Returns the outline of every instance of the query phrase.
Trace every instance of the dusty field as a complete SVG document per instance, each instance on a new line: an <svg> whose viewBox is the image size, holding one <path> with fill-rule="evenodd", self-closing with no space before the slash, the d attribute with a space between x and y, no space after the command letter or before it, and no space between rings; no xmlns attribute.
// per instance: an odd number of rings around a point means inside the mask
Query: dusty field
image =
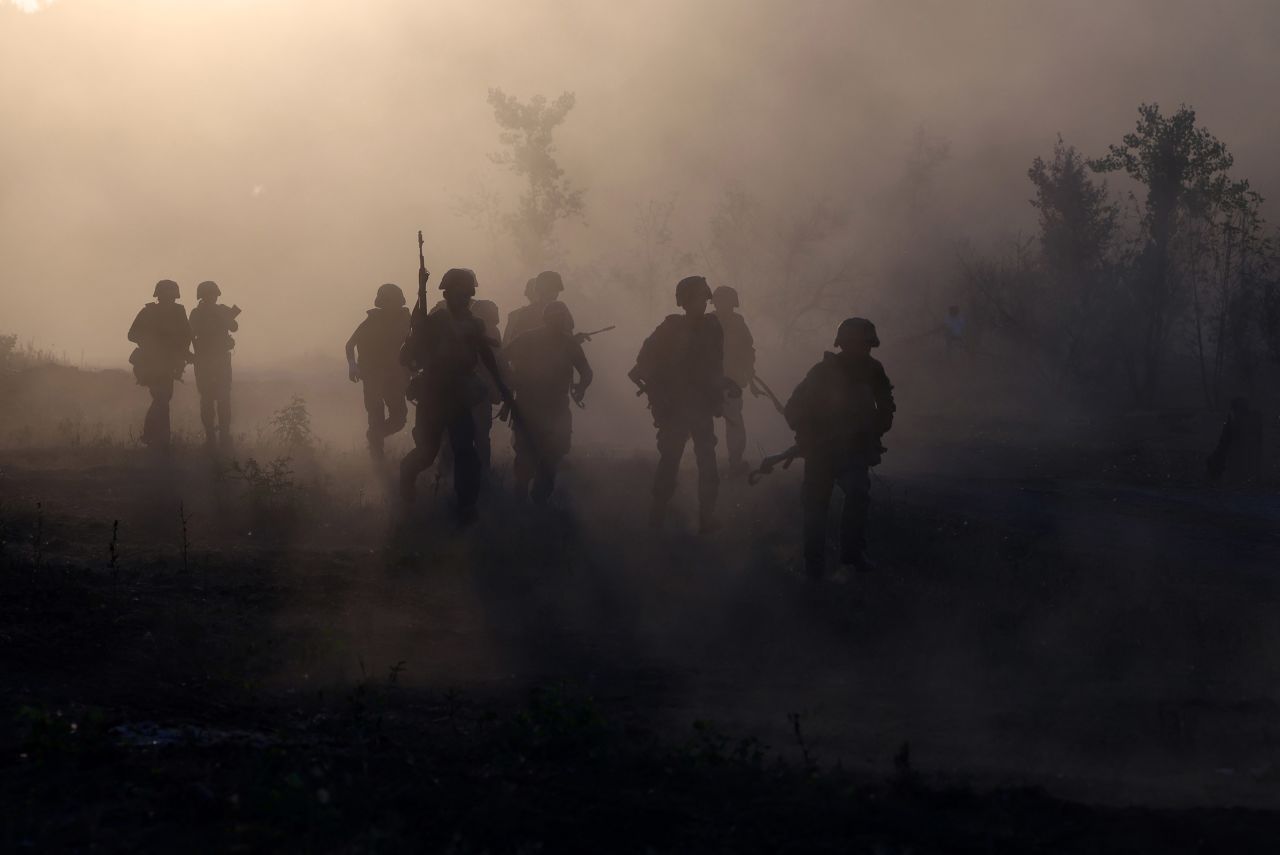
<svg viewBox="0 0 1280 855"><path fill-rule="evenodd" d="M167 465L122 447L7 452L0 456L0 698L8 728L0 769L7 804L3 848L272 845L301 849L566 849L825 849L885 851L1266 851L1280 833L1275 784L1280 777L1280 700L1277 687L1280 501L1274 493L1203 492L1167 463L991 437L892 457L877 482L875 553L883 572L811 587L798 576L798 472L724 486L725 531L703 540L680 524L658 537L642 528L649 459L580 452L556 508L517 508L497 481L477 527L460 532L427 478L419 507L403 515L388 500L389 481L358 454L294 455L289 474L247 476L187 449Z"/></svg>

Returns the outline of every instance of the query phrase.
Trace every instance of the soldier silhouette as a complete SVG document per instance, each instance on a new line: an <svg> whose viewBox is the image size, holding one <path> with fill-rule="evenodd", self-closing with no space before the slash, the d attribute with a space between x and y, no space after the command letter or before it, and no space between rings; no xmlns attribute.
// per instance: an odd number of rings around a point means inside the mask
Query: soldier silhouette
<svg viewBox="0 0 1280 855"><path fill-rule="evenodd" d="M401 493L407 504L414 500L417 476L433 464L438 456L444 436L448 435L454 465L454 485L459 516L465 524L473 521L480 482L480 460L476 445L475 407L488 395L477 375L476 368L482 364L494 379L504 402L512 399L502 378L482 321L471 313L470 304L478 283L471 269L453 268L442 277L440 287L444 294L447 309L416 318L401 353L401 362L417 374L410 383L410 397L416 402L414 446L401 463ZM427 274L424 269L419 275L423 282Z"/></svg>
<svg viewBox="0 0 1280 855"><path fill-rule="evenodd" d="M803 484L804 552L806 571L815 580L825 575L826 532L828 509L833 488L838 483L844 494L840 544L842 563L864 571L874 568L866 555L866 525L870 499L869 469L882 460L881 436L891 428L895 409L892 387L882 365L869 352L880 343L873 323L861 318L849 318L840 324L834 343L841 353L824 353L823 360L809 370L786 404L785 415L796 436L796 445L805 462Z"/></svg>
<svg viewBox="0 0 1280 855"><path fill-rule="evenodd" d="M238 330L239 306L218 304L222 292L214 281L203 281L197 287L197 305L190 313L195 378L200 400L200 411L207 447L211 449L220 446L225 451L231 448L231 396L232 374L231 353L236 343L230 334Z"/></svg>
<svg viewBox="0 0 1280 855"><path fill-rule="evenodd" d="M561 302L551 302L545 307L543 324L518 336L503 350L512 373L515 401L519 407L524 429L513 432L513 442L515 451L514 476L516 491L522 498L530 495L535 503L544 503L553 491L559 465L570 449L572 426L570 397L580 405L594 376L582 347L573 334L574 323L570 310Z"/></svg>
<svg viewBox="0 0 1280 855"><path fill-rule="evenodd" d="M179 285L170 279L156 283L153 293L156 301L145 305L135 318L128 333L128 340L137 345L130 357L137 383L148 388L152 401L145 418L141 441L152 449L163 450L169 448L171 439L170 420L170 405L176 381L181 379L190 356L192 333L185 308L177 302L180 296Z"/></svg>
<svg viewBox="0 0 1280 855"><path fill-rule="evenodd" d="M399 353L409 331L410 316L402 290L396 284L388 283L378 287L373 306L346 342L345 349L350 381L363 383L363 396L368 422L366 437L371 456L379 460L383 458L385 438L401 430L407 422L406 394L409 376L408 370L399 362Z"/></svg>
<svg viewBox="0 0 1280 855"><path fill-rule="evenodd" d="M516 339L521 334L542 325L544 313L548 304L557 300L559 295L564 289L562 277L555 271L544 271L527 283L525 292L530 304L514 310L509 314L506 328L502 340L503 347Z"/></svg>
<svg viewBox="0 0 1280 855"><path fill-rule="evenodd" d="M694 275L681 280L676 286L676 301L685 314L667 316L644 342L629 376L647 395L657 433L659 460L655 473L649 519L650 527L661 528L676 488L679 466L686 444L692 439L698 472L699 530L704 534L719 527L714 515L719 483L716 465L714 419L722 414L725 383L723 361L723 334L717 318L705 312L712 293L703 277Z"/></svg>
<svg viewBox="0 0 1280 855"><path fill-rule="evenodd" d="M712 302L715 308L714 315L719 322L724 336L724 372L728 381L723 409L723 418L725 425L725 439L728 455L728 471L731 476L745 475L749 467L744 460L746 436L743 408L744 399L743 390L750 385L755 375L755 353L753 337L742 315L735 311L740 305L739 295L734 287L720 286L712 292Z"/></svg>

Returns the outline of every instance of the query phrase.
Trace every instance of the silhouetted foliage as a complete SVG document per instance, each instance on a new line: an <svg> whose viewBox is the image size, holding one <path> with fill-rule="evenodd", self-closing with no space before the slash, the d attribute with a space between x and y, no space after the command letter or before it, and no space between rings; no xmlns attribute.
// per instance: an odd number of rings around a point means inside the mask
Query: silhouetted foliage
<svg viewBox="0 0 1280 855"><path fill-rule="evenodd" d="M547 264L555 254L555 227L563 220L580 217L583 212L583 192L567 179L555 156L554 132L565 120L576 103L573 93L565 92L552 102L538 94L525 103L495 87L489 91L488 100L501 131L499 137L503 150L490 156L493 162L505 167L526 183L514 210L502 214L500 223L513 240L523 260L533 267Z"/></svg>

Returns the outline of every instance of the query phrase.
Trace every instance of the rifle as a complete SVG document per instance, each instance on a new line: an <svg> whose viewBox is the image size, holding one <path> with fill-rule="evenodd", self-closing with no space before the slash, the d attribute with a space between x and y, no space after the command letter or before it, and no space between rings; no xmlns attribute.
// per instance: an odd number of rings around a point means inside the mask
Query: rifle
<svg viewBox="0 0 1280 855"><path fill-rule="evenodd" d="M784 469L789 468L794 461L802 455L799 445L794 445L784 451L764 458L757 469L748 474L748 484L754 486L766 475L770 474L780 463Z"/></svg>
<svg viewBox="0 0 1280 855"><path fill-rule="evenodd" d="M601 329L583 333L578 333L574 335L574 339L578 344L591 341L593 336L614 330L617 325L611 325Z"/></svg>
<svg viewBox="0 0 1280 855"><path fill-rule="evenodd" d="M777 411L785 417L785 409L781 402L767 384L757 375L753 375L749 383L749 388L754 397L759 397L763 394L771 401Z"/></svg>

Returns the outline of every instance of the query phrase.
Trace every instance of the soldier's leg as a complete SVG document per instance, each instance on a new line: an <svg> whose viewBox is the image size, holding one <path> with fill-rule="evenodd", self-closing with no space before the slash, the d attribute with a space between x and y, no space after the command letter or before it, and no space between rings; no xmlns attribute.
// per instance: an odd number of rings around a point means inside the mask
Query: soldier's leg
<svg viewBox="0 0 1280 855"><path fill-rule="evenodd" d="M170 413L169 406L173 395L174 381L170 378L153 383L148 387L152 400L145 419L142 439L145 444L158 448L167 447L170 441Z"/></svg>
<svg viewBox="0 0 1280 855"><path fill-rule="evenodd" d="M716 454L716 440L713 415L709 412L695 414L690 423L691 433L698 472L698 491L700 526L704 531L715 527L714 516L719 484Z"/></svg>
<svg viewBox="0 0 1280 855"><path fill-rule="evenodd" d="M420 473L432 465L438 455L444 431L444 424L437 408L420 402L416 407L415 424L413 431L414 448L408 452L402 462L400 470L402 497L407 501L413 501L417 477Z"/></svg>
<svg viewBox="0 0 1280 855"><path fill-rule="evenodd" d="M214 445L216 440L216 409L217 399L215 385L206 356L202 358L194 367L194 371L197 393L199 397L199 408L201 423L205 433L206 444L210 446Z"/></svg>
<svg viewBox="0 0 1280 855"><path fill-rule="evenodd" d="M804 557L806 570L810 578L821 578L825 573L826 536L828 509L834 482L834 473L830 463L818 459L806 459L802 487Z"/></svg>
<svg viewBox="0 0 1280 855"><path fill-rule="evenodd" d="M516 492L521 499L528 498L530 485L534 477L537 466L537 460L533 449L525 436L525 429L513 429L513 437L512 442L515 454L513 466L513 479Z"/></svg>
<svg viewBox="0 0 1280 855"><path fill-rule="evenodd" d="M476 434L474 418L470 408L460 408L449 420L448 433L454 461L454 485L459 513L465 523L473 518L479 491L480 465L479 455L476 448Z"/></svg>
<svg viewBox="0 0 1280 855"><path fill-rule="evenodd" d="M475 425L476 445L482 481L487 477L491 464L491 436L493 420L493 407L487 400L473 407L472 414Z"/></svg>
<svg viewBox="0 0 1280 855"><path fill-rule="evenodd" d="M853 466L839 473L838 480L844 494L844 501L841 519L841 563L854 565L862 569L870 569L865 557L865 533L870 501L870 486L869 469L865 466Z"/></svg>
<svg viewBox="0 0 1280 855"><path fill-rule="evenodd" d="M560 462L567 453L570 445L571 425L571 413L567 405L563 409L545 414L545 424L541 425L540 435L543 446L540 450L533 483L532 498L537 503L545 503L553 493Z"/></svg>
<svg viewBox="0 0 1280 855"><path fill-rule="evenodd" d="M384 437L397 433L404 428L407 422L408 408L402 384L393 382L386 385L382 392L387 417L384 426Z"/></svg>
<svg viewBox="0 0 1280 855"><path fill-rule="evenodd" d="M667 507L676 490L678 472L684 449L689 437L688 424L682 413L665 414L658 422L657 433L657 442L659 458L655 472L649 522L651 527L661 527L664 521Z"/></svg>
<svg viewBox="0 0 1280 855"><path fill-rule="evenodd" d="M724 403L723 417L725 424L725 437L728 454L729 469L732 474L744 468L743 459L746 446L746 436L743 412L744 396L740 394L736 396L727 396Z"/></svg>
<svg viewBox="0 0 1280 855"><path fill-rule="evenodd" d="M376 457L381 457L383 450L383 440L386 434L386 420L383 391L380 384L373 377L367 377L362 380L363 400L367 416L367 426L366 437L370 453Z"/></svg>

